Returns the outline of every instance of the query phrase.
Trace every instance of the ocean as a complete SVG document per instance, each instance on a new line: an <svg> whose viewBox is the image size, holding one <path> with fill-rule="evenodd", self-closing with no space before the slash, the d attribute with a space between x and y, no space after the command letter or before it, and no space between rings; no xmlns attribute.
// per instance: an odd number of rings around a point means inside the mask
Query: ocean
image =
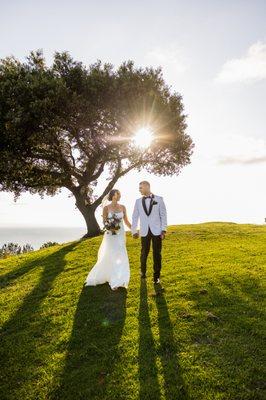
<svg viewBox="0 0 266 400"><path fill-rule="evenodd" d="M86 228L80 227L39 227L41 228L33 227L0 227L0 248L4 244L10 242L17 243L21 246L27 243L33 246L34 250L36 250L40 248L42 244L49 241L61 243L77 240L81 238L86 232Z"/></svg>

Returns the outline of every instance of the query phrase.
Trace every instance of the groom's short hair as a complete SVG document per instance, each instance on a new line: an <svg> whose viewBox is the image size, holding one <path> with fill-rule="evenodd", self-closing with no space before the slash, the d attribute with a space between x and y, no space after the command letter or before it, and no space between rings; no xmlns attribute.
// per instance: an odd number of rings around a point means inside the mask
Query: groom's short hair
<svg viewBox="0 0 266 400"><path fill-rule="evenodd" d="M144 180L145 181L142 181L138 184L145 184L149 186L150 186L150 183L149 182Z"/></svg>

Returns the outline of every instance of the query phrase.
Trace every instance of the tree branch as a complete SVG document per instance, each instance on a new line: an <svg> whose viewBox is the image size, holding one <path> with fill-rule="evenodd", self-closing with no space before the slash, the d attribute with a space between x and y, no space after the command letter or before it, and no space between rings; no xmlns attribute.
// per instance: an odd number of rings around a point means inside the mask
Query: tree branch
<svg viewBox="0 0 266 400"><path fill-rule="evenodd" d="M93 181L99 178L99 177L102 173L104 169L105 163L106 162L102 162L98 170L95 174L91 176L91 181Z"/></svg>
<svg viewBox="0 0 266 400"><path fill-rule="evenodd" d="M69 163L65 158L63 154L61 149L60 142L57 137L58 136L54 135L54 139L57 145L56 148L56 150L64 168L64 171L69 173L70 177L72 174L78 181L80 184L82 181L82 175L77 172L75 167L72 167Z"/></svg>
<svg viewBox="0 0 266 400"><path fill-rule="evenodd" d="M119 178L120 177L121 165L122 167L121 161L122 160L118 159L118 165L115 173L112 179L107 186L103 192L101 196L98 197L93 204L93 205L95 208L96 209L101 203L104 197L105 196L107 195Z"/></svg>
<svg viewBox="0 0 266 400"><path fill-rule="evenodd" d="M113 187L120 177L121 177L126 174L131 170L137 167L141 162L136 163L125 169L126 170L121 171L121 161L119 158L119 164L116 171L114 176L105 189L102 194L98 198L92 205L96 208L99 206L103 199L109 192Z"/></svg>

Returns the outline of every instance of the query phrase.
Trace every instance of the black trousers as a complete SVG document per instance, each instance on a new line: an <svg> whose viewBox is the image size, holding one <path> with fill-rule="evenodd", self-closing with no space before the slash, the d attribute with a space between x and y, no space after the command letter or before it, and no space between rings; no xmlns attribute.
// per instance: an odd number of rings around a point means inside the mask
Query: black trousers
<svg viewBox="0 0 266 400"><path fill-rule="evenodd" d="M141 273L142 275L146 275L147 258L150 250L151 241L152 242L153 252L153 269L154 271L153 276L154 280L160 277L161 265L161 260L162 240L160 235L153 235L150 229L150 227L147 236L143 237L141 237L141 254L140 258L141 266Z"/></svg>

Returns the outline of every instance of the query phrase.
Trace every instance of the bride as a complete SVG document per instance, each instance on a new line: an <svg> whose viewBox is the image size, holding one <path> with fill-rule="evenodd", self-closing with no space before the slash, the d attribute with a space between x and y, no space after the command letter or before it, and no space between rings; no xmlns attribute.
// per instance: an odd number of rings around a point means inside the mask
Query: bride
<svg viewBox="0 0 266 400"><path fill-rule="evenodd" d="M123 220L129 229L131 229L131 225L128 219L125 206L118 203L121 197L120 191L116 189L112 189L108 195L107 198L111 203L109 205L103 206L103 219L104 225L108 220L108 218L117 217L119 220L118 230L113 231L111 230L106 230L102 241L98 251L98 258L96 263L88 274L84 284L86 286L93 286L107 282L108 282L112 290L116 290L120 287L128 287L130 275L129 263L126 245L126 240ZM105 197L103 204L104 205L106 199Z"/></svg>

